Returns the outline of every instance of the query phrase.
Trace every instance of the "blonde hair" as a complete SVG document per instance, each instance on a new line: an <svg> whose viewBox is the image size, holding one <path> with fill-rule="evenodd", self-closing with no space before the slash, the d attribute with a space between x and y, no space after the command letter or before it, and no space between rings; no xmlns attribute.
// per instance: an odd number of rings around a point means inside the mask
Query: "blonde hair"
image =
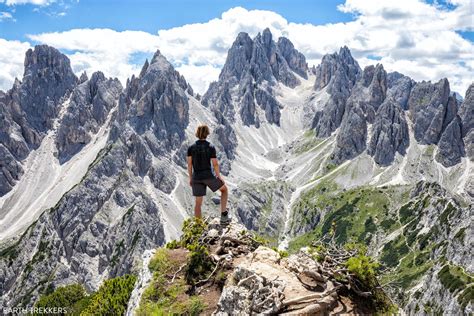
<svg viewBox="0 0 474 316"><path fill-rule="evenodd" d="M200 124L202 125L199 125L196 131L195 136L200 139L206 139L207 137L210 133L209 127L205 124Z"/></svg>

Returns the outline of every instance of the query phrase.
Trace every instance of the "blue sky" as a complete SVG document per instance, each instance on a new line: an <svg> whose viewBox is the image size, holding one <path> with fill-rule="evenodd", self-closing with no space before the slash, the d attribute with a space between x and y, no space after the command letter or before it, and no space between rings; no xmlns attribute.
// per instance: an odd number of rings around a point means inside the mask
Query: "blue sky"
<svg viewBox="0 0 474 316"><path fill-rule="evenodd" d="M150 58L158 48L187 79L198 92L204 92L210 82L217 79L228 50L239 31L246 31L253 37L267 26L275 36L287 36L305 56L310 65L317 65L324 54L336 51L346 44L362 66L381 62L388 71L398 71L418 80L437 80L447 76L453 88L462 94L473 80L474 66L474 29L472 0L267 0L263 1L213 0L202 1L190 0L128 0L0 0L0 89L9 89L15 77L22 78L24 52L37 44L47 44L56 47L68 56L76 73L102 71L108 76L117 77L124 83L128 77L138 72L145 59Z"/></svg>
<svg viewBox="0 0 474 316"><path fill-rule="evenodd" d="M254 9L269 10L278 13L293 22L304 23L321 24L348 21L352 19L352 15L343 13L337 10L337 5L345 2L340 0L324 0L320 1L294 0L237 1L233 0L210 0L206 1L186 0L161 0L157 1L147 0L121 0L117 1L107 0L81 0L79 1L64 1L45 6L39 6L31 4L8 6L4 3L0 4L0 11L10 12L16 21L3 21L0 30L0 37L11 40L16 39L27 40L26 34L31 34L62 31L77 28L110 28L118 31L129 30L139 30L154 33L161 29L167 29L191 23L203 23L220 16L224 12L236 6L240 6L250 10Z"/></svg>

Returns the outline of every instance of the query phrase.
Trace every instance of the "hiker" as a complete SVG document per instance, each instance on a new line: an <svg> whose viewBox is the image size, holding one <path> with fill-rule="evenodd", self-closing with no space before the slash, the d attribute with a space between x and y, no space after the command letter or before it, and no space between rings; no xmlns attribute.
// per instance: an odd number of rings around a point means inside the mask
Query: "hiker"
<svg viewBox="0 0 474 316"><path fill-rule="evenodd" d="M222 225L226 225L230 223L231 219L227 211L228 189L219 171L219 165L216 156L216 148L206 140L207 136L211 133L207 125L200 125L197 129L195 135L198 139L195 143L188 148L187 154L187 158L189 179L189 183L192 188L192 192L196 199L194 211L196 218L201 218L201 206L208 186L213 192L220 190L221 194L220 207L221 205L221 217L220 221ZM211 163L213 164L214 175L211 169Z"/></svg>

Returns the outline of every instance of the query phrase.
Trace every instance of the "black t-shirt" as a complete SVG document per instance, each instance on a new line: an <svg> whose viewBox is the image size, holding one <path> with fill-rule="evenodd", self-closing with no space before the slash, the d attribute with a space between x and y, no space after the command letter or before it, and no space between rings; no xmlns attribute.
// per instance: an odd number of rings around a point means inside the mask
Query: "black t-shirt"
<svg viewBox="0 0 474 316"><path fill-rule="evenodd" d="M198 140L192 145L188 148L187 155L192 157L193 173L193 179L199 180L208 179L214 177L214 176L211 170L211 158L216 158L216 150L214 146L205 140Z"/></svg>

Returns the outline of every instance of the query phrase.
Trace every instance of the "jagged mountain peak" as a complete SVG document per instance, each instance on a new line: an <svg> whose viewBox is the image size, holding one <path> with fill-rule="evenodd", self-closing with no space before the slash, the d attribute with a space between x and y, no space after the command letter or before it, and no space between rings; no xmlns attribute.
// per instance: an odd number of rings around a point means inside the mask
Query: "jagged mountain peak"
<svg viewBox="0 0 474 316"><path fill-rule="evenodd" d="M362 71L357 61L353 58L348 46L340 47L339 53L335 52L331 54L327 54L322 57L321 64L316 67L315 72L316 78L314 88L318 90L322 89L328 85L333 80L334 90L337 90L344 85L349 85L351 88L355 83ZM333 89L330 85L329 89Z"/></svg>
<svg viewBox="0 0 474 316"><path fill-rule="evenodd" d="M25 76L32 71L36 71L39 69L50 69L54 70L58 72L69 72L71 68L69 58L63 54L55 48L47 45L36 45L34 49L30 49L26 52L24 64L25 70Z"/></svg>
<svg viewBox="0 0 474 316"><path fill-rule="evenodd" d="M253 39L246 33L240 32L229 50L228 55L217 82L212 83L202 99L202 104L211 108L215 114L218 122L236 122L235 114L239 114L241 120L244 125L252 125L259 127L262 120L270 123L279 125L280 117L280 105L274 95L273 89L276 84L280 83L292 89L301 83L299 77L307 78L308 69L305 57L295 49L290 40L281 37L276 43L271 32L267 27ZM265 115L258 115L259 106L263 111ZM233 98L236 102L232 102Z"/></svg>
<svg viewBox="0 0 474 316"><path fill-rule="evenodd" d="M79 79L79 83L82 83L88 80L88 76L86 71L84 71L81 75Z"/></svg>

